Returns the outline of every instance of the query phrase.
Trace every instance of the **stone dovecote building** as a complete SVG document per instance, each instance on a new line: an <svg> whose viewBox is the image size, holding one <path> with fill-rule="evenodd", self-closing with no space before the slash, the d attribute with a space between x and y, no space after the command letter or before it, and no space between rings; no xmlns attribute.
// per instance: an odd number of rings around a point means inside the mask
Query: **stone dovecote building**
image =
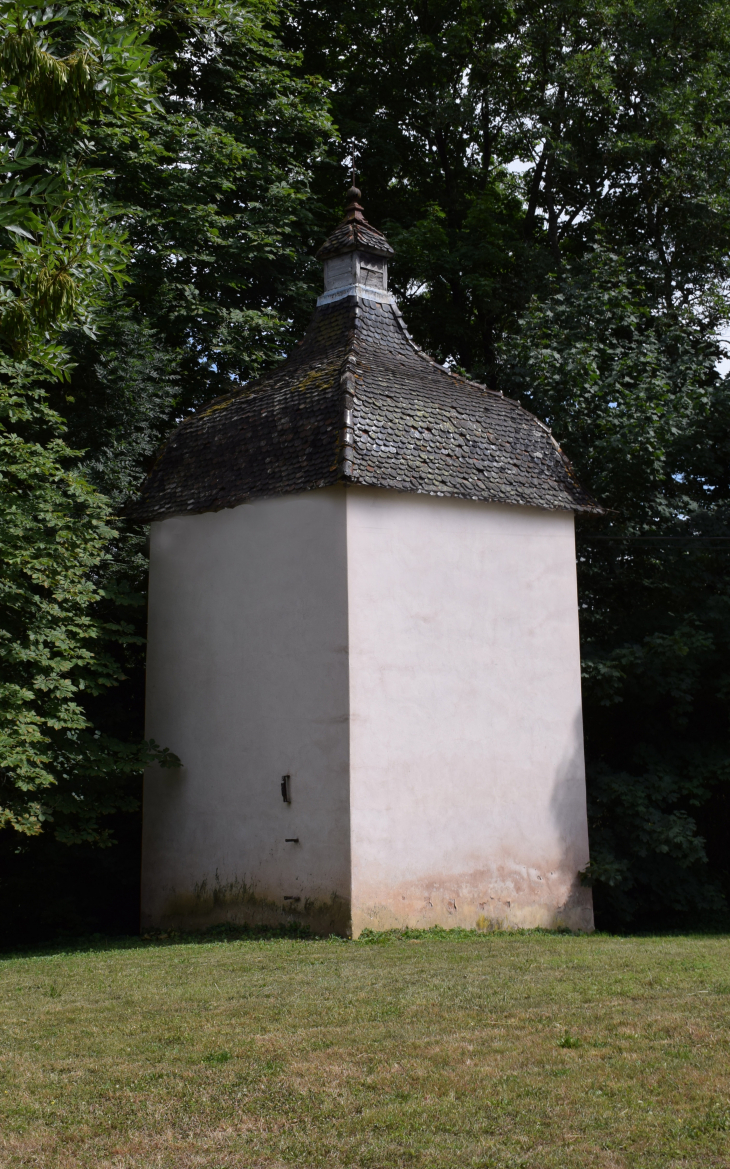
<svg viewBox="0 0 730 1169"><path fill-rule="evenodd" d="M575 512L595 511L547 428L513 401L440 367L413 342L386 283L391 246L366 220L353 187L344 219L320 250L326 285L303 341L277 370L210 403L173 432L143 488L135 514L151 524L147 734L181 756L181 771L150 770L144 783L143 924L163 926L301 920L320 931L345 933L400 926L565 926L592 928L591 898L577 876L588 861L573 525Z"/></svg>

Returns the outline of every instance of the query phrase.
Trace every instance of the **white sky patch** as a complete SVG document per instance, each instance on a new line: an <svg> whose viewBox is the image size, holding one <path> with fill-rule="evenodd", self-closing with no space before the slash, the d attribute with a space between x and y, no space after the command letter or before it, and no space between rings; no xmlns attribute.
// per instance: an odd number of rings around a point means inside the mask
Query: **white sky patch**
<svg viewBox="0 0 730 1169"><path fill-rule="evenodd" d="M729 351L729 355L721 359L716 363L716 367L719 373L724 377L730 373L730 322L727 322L718 334L719 340L727 346Z"/></svg>
<svg viewBox="0 0 730 1169"><path fill-rule="evenodd" d="M409 299L423 295L428 291L429 287L428 283L422 282L415 280L411 280L406 287L406 295Z"/></svg>

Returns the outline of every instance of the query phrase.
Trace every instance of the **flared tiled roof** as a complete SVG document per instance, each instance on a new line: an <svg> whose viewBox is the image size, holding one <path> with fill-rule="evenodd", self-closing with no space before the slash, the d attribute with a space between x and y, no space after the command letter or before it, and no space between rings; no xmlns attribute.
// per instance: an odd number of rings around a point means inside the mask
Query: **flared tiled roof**
<svg viewBox="0 0 730 1169"><path fill-rule="evenodd" d="M146 521L231 507L256 498L315 489L342 482L418 493L581 512L602 510L584 493L549 430L516 402L442 368L415 346L391 297L356 294L318 306L304 340L278 369L214 401L183 422L166 442L132 512L138 520Z"/></svg>

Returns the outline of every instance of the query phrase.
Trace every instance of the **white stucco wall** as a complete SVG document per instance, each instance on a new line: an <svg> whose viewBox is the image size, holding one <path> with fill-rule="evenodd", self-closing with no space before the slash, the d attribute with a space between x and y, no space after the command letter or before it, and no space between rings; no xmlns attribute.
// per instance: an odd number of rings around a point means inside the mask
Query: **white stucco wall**
<svg viewBox="0 0 730 1169"><path fill-rule="evenodd" d="M588 858L581 716L573 515L354 487L337 487L248 504L218 513L169 519L152 525L148 665L147 734L182 758L181 772L147 772L143 824L143 925L203 925L224 919L258 922L300 917L324 932L411 925L592 927L590 892L576 881ZM291 774L292 805L282 803L279 782Z"/></svg>
<svg viewBox="0 0 730 1169"><path fill-rule="evenodd" d="M204 925L224 918L252 922L277 921L300 914L325 931L346 928L349 918L349 844L346 517L344 488L256 502L216 513L168 519L152 525L151 535L146 734L178 754L185 765L180 772L149 769L144 781L142 925ZM279 786L283 774L291 774L292 804L283 803ZM299 837L300 844L285 844L285 837Z"/></svg>
<svg viewBox="0 0 730 1169"><path fill-rule="evenodd" d="M348 592L349 596L352 903L353 929L440 925L487 928L491 925L592 927L591 892L578 886L577 873L588 861L573 514L357 488L347 492Z"/></svg>

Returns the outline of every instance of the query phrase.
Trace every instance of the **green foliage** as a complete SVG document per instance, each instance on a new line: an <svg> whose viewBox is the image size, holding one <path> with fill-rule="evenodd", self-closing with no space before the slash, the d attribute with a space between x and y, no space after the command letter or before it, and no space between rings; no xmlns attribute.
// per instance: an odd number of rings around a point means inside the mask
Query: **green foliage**
<svg viewBox="0 0 730 1169"><path fill-rule="evenodd" d="M74 29L76 45L66 57L55 56L50 48L55 34L63 41L69 37L67 11L8 3L1 6L0 77L4 84L1 114L9 139L0 149L0 229L4 228L0 245L0 338L16 357L40 363L56 376L67 376L71 360L58 343L58 329L75 320L88 328L103 285L122 281L128 252L123 231L111 221L111 211L98 198L105 172L88 164L94 146L85 138L82 118L102 120L114 109L123 116L152 105L150 55L145 34L135 27L120 30L111 19L96 22L97 37L81 26ZM51 146L54 131L62 135L61 149Z"/></svg>
<svg viewBox="0 0 730 1169"><path fill-rule="evenodd" d="M94 113L105 115L114 107L129 108L130 98L139 97L148 109L157 102L149 86L159 68L151 62L152 48L146 44L147 36L138 23L121 25L122 9L108 9L104 17L92 19L90 28L78 24L68 9L5 0L0 7L3 35L0 45L0 73L6 85L6 101L29 113L37 123L53 122L74 124ZM54 54L53 47L70 30L74 44L64 57Z"/></svg>
<svg viewBox="0 0 730 1169"><path fill-rule="evenodd" d="M310 169L333 130L326 109L324 86L319 79L302 75L297 56L283 51L276 37L278 5L271 0L228 3L215 20L201 21L193 8L161 9L154 17L151 40L165 77L157 92L161 110L150 110L130 132L118 133L113 127L96 137L99 157L113 174L107 185L108 199L125 207L128 234L133 250L126 300L136 319L152 328L162 345L177 356L181 381L176 410L187 409L229 389L231 380L246 379L282 357L286 345L299 338L321 283L321 268L312 258L321 233L309 189Z"/></svg>
<svg viewBox="0 0 730 1169"><path fill-rule="evenodd" d="M44 821L53 821L57 837L70 841L106 838L98 819L112 810L134 807L122 780L158 758L164 765L175 760L152 744L126 744L94 731L85 713L82 700L117 684L123 675L118 661L103 645L108 638L122 644L137 639L119 617L112 623L101 622L96 611L106 591L99 583L110 541L117 536L110 524L110 505L73 465L79 456L59 438L60 420L50 409L30 363L0 362L0 554L3 564L0 598L0 752L2 772L0 826L31 834L40 831ZM23 431L48 434L43 443L23 437Z"/></svg>
<svg viewBox="0 0 730 1169"><path fill-rule="evenodd" d="M582 1047L583 1045L582 1041L578 1038L566 1031L562 1037L558 1042L557 1046L564 1049L574 1049Z"/></svg>
<svg viewBox="0 0 730 1169"><path fill-rule="evenodd" d="M104 283L124 281L127 252L122 233L110 220L110 211L98 202L99 172L64 157L55 162L39 158L32 147L26 154L22 138L11 152L7 147L0 151L0 167L9 178L0 187L0 224L8 233L8 245L0 251L0 337L15 358L32 360L57 377L68 377L72 363L67 351L58 339L59 330L73 321L92 329L93 310Z"/></svg>
<svg viewBox="0 0 730 1169"><path fill-rule="evenodd" d="M35 832L45 816L41 805L26 805L27 795L53 784L49 735L58 731L76 735L86 725L82 712L74 698L82 684L95 686L114 679L103 678L104 664L97 684L89 642L96 636L89 610L97 593L88 575L102 557L105 544L112 535L105 505L77 473L63 468L71 453L58 437L43 444L25 441L6 426L0 436L0 465L2 469L2 558L4 567L0 603L4 618L1 634L2 683L0 694L3 716L1 749L5 779L13 784L0 816L0 824ZM3 387L3 422L32 421L33 375L16 367ZM37 411L49 417L38 400Z"/></svg>
<svg viewBox="0 0 730 1169"><path fill-rule="evenodd" d="M581 254L600 226L608 246L622 252L663 307L702 296L708 277L724 278L730 222L730 108L726 102L730 72L730 35L726 0L635 3L631 0L553 0L549 2L490 0L367 1L347 7L330 0L298 0L288 32L290 43L303 48L307 67L325 75L333 86L333 111L344 143L356 143L368 214L398 243L394 284L420 343L442 359L450 359L475 374L493 376L494 346L537 291L543 296L545 275L560 268L566 255ZM333 206L338 203L336 166L320 170L320 190Z"/></svg>
<svg viewBox="0 0 730 1169"><path fill-rule="evenodd" d="M589 249L581 261L569 262L560 281L553 281L545 300L534 299L522 318L516 335L501 344L500 379L523 404L549 423L566 447L583 482L611 509L613 525L620 519L650 525L675 510L704 504L704 484L690 500L684 479L675 477L685 469L681 455L688 435L700 433L725 390L715 370L720 346L693 310L683 306L665 312L621 258L599 247Z"/></svg>
<svg viewBox="0 0 730 1169"><path fill-rule="evenodd" d="M119 588L115 616L105 621L100 613L115 586L104 578L111 543L117 539L109 501L90 484L79 465L80 453L63 441L64 421L49 403L44 377L69 378L72 362L61 333L72 321L91 334L94 316L111 282L122 282L128 249L100 196L104 172L85 164L90 148L77 121L83 116L133 115L147 89L143 105L150 109L148 50L139 48L144 39L135 28L95 38L86 30L76 29L80 44L62 59L51 52L56 22L64 26L67 13L8 5L3 11L0 67L5 83L0 113L12 143L2 149L0 194L0 374L0 554L4 566L0 597L0 826L35 835L50 821L59 840L107 842L103 816L136 805L125 781L154 759L171 766L178 761L154 744L118 740L93 727L85 706L124 677L119 658L137 638L121 617ZM64 136L63 148L47 151L55 129Z"/></svg>

